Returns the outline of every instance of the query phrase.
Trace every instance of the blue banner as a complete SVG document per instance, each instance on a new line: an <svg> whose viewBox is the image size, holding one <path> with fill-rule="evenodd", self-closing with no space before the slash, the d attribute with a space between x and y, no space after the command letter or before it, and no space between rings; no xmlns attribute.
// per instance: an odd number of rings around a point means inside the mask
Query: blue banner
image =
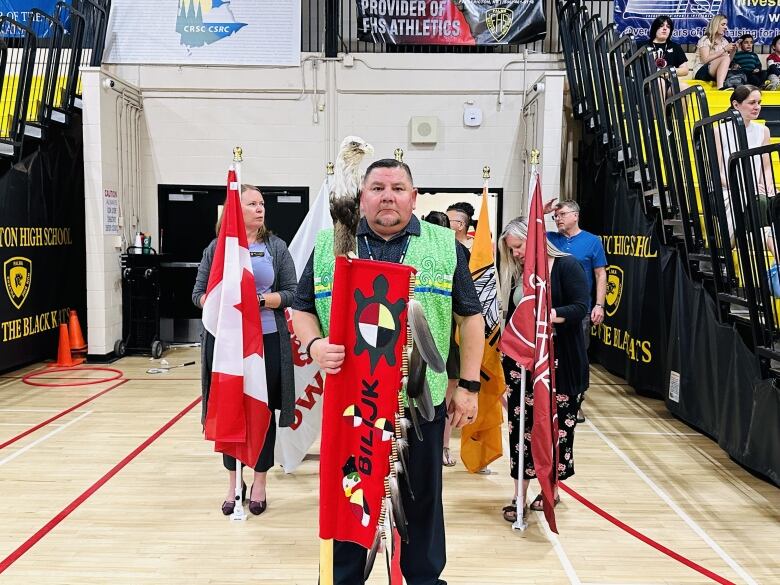
<svg viewBox="0 0 780 585"><path fill-rule="evenodd" d="M657 16L668 15L674 22L673 41L682 44L696 44L703 34L711 18L718 14L724 14L728 19L728 37L733 40L746 33L752 34L757 44L768 44L775 35L780 34L780 0L614 0L614 18L619 34L628 33L633 34L640 41L647 40L651 23Z"/></svg>
<svg viewBox="0 0 780 585"><path fill-rule="evenodd" d="M30 28L46 37L46 29L35 25L36 21L35 16L31 11L37 9L51 16L55 16L55 6L58 0L0 0L0 14ZM0 30L0 36L7 37L16 37L21 36L21 31L17 30L16 27L3 26Z"/></svg>

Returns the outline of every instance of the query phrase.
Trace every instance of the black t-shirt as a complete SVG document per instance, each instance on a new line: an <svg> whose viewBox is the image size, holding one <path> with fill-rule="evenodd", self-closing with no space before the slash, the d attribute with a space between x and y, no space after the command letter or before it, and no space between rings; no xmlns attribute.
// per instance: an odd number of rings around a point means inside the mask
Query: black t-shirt
<svg viewBox="0 0 780 585"><path fill-rule="evenodd" d="M685 53L680 45L672 41L668 41L664 43L656 43L651 41L646 44L652 48L653 55L656 61L660 58L665 59L667 67L673 67L677 68L688 61Z"/></svg>

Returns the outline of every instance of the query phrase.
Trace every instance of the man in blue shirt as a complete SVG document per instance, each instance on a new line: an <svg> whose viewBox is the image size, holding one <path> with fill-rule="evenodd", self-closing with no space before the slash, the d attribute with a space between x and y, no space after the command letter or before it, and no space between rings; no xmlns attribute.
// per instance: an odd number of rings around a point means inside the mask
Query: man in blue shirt
<svg viewBox="0 0 780 585"><path fill-rule="evenodd" d="M604 305L606 293L606 267L607 263L604 250L600 239L595 235L580 229L578 224L580 211L578 203L572 200L564 200L554 205L556 199L552 199L545 204L544 213L552 212L558 231L551 231L547 233L548 240L559 249L574 256L580 263L584 270L588 281L591 300L593 299L595 279L595 302L589 314L583 319L583 330L586 350L589 344L591 323L598 325L604 321ZM584 422L585 419L581 409L578 413L578 422Z"/></svg>

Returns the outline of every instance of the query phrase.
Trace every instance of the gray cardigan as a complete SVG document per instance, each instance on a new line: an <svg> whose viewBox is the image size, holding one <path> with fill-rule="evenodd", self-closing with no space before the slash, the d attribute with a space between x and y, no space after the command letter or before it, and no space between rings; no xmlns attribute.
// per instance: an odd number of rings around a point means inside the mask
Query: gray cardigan
<svg viewBox="0 0 780 585"><path fill-rule="evenodd" d="M271 256L274 273L274 280L271 291L281 294L281 306L273 310L280 341L281 371L281 406L279 426L289 427L294 421L295 383L290 336L285 316L284 309L292 304L297 286L297 281L294 263L285 242L277 236L271 235L267 243L268 250ZM204 329L202 333L201 353L202 363L202 422L205 422L206 410L209 396L213 355L214 337ZM200 264L192 294L193 303L200 308L199 299L206 292L210 270L218 240L214 239L204 251L202 260Z"/></svg>

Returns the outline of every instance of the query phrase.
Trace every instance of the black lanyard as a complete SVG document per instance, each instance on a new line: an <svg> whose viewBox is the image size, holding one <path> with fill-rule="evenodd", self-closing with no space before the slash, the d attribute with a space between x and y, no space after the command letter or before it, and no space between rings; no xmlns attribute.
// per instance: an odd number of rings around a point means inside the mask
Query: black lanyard
<svg viewBox="0 0 780 585"><path fill-rule="evenodd" d="M411 234L408 234L398 263L403 264L410 242L411 238ZM375 260L370 244L366 235L364 235L364 241L368 250L369 258L371 260Z"/></svg>

